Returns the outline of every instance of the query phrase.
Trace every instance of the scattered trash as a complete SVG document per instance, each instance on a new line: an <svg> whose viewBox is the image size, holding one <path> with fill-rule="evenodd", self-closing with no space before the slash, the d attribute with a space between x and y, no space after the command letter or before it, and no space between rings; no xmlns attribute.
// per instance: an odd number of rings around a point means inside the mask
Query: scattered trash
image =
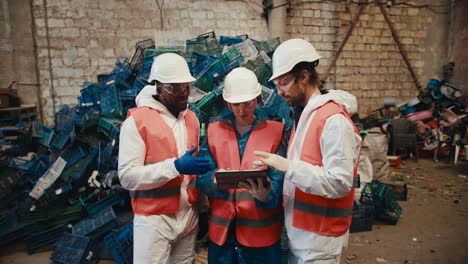
<svg viewBox="0 0 468 264"><path fill-rule="evenodd" d="M378 257L377 256L376 261L379 263L383 263L387 262L384 258Z"/></svg>
<svg viewBox="0 0 468 264"><path fill-rule="evenodd" d="M348 263L352 263L354 259L355 260L359 257L355 254L349 254L351 255L347 255L346 258L345 262Z"/></svg>
<svg viewBox="0 0 468 264"><path fill-rule="evenodd" d="M401 163L401 157L399 156L387 156L387 160L389 161L390 166L395 167L400 167Z"/></svg>
<svg viewBox="0 0 468 264"><path fill-rule="evenodd" d="M433 178L424 178L423 180L427 182L434 183L438 181L437 179Z"/></svg>

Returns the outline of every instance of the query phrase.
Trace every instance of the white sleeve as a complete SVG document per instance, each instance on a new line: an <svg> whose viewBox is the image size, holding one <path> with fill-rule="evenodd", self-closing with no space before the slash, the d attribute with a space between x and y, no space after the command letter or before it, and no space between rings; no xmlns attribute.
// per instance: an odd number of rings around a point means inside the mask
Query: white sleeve
<svg viewBox="0 0 468 264"><path fill-rule="evenodd" d="M346 117L340 114L336 114L328 118L325 124L320 140L323 167L314 165L300 160L294 160L288 170L285 176L289 180L303 191L309 193L334 199L346 196L353 186L353 179L354 165L358 156L360 140L356 135L352 126Z"/></svg>
<svg viewBox="0 0 468 264"><path fill-rule="evenodd" d="M153 189L162 186L170 180L180 175L179 174L174 165L174 158L165 160L155 163L145 165L144 159L145 161L146 146L137 129L134 119L131 116L126 119L122 125L120 133L118 164L118 173L121 185L128 190L144 190Z"/></svg>

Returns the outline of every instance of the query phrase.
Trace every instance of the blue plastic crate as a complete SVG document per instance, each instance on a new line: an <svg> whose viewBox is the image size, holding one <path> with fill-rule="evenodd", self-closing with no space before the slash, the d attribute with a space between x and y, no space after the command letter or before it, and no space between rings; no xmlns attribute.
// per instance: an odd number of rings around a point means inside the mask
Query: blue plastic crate
<svg viewBox="0 0 468 264"><path fill-rule="evenodd" d="M122 100L134 100L137 95L138 95L139 91L134 87L131 87L133 88L122 90L121 91L121 96Z"/></svg>
<svg viewBox="0 0 468 264"><path fill-rule="evenodd" d="M262 61L256 61L250 60L242 66L253 71L257 77L259 83L263 85L263 84L267 83L272 74L271 68L267 64Z"/></svg>
<svg viewBox="0 0 468 264"><path fill-rule="evenodd" d="M220 40L219 41L220 45L225 46L223 45L228 45L228 46L240 43L244 41L244 39L242 37L236 36L235 37L231 36L220 36Z"/></svg>
<svg viewBox="0 0 468 264"><path fill-rule="evenodd" d="M100 117L98 121L98 131L101 132L106 135L109 139L113 140L118 141L118 139L120 131L120 126L122 122L120 119L111 118L105 117Z"/></svg>
<svg viewBox="0 0 468 264"><path fill-rule="evenodd" d="M400 201L407 201L408 190L407 185L406 183L402 184L387 184L389 183L385 184L389 189L390 192L395 199L395 200Z"/></svg>
<svg viewBox="0 0 468 264"><path fill-rule="evenodd" d="M129 68L131 72L135 72L139 70L144 60L144 58L145 50L156 47L155 46L155 42L151 39L147 39L136 43L136 47L135 52L133 56L129 65Z"/></svg>
<svg viewBox="0 0 468 264"><path fill-rule="evenodd" d="M54 250L50 258L54 263L72 264L92 263L94 259L93 258L95 254L94 249L95 246L93 241L89 238L68 233L64 233L60 240L56 244Z"/></svg>
<svg viewBox="0 0 468 264"><path fill-rule="evenodd" d="M40 166L45 167L46 165L40 160L34 157L33 159L29 160L19 157L15 157L10 160L9 167L12 168L25 171L32 172L35 170L39 169Z"/></svg>
<svg viewBox="0 0 468 264"><path fill-rule="evenodd" d="M115 82L124 84L125 83L130 79L132 72L129 68L128 58L118 58L116 62L114 67L110 74L109 74L101 79L101 83L103 83L103 85L108 85L108 83L113 81Z"/></svg>
<svg viewBox="0 0 468 264"><path fill-rule="evenodd" d="M262 51L263 51L266 53L273 53L276 48L281 44L280 38L278 37L264 41L258 41L252 40L252 41L259 52Z"/></svg>
<svg viewBox="0 0 468 264"><path fill-rule="evenodd" d="M117 170L118 162L117 155L114 154L114 150L115 150L118 144L117 145L117 140L113 140L106 143L101 143L99 147L98 162L98 171L103 172L107 172L113 170Z"/></svg>
<svg viewBox="0 0 468 264"><path fill-rule="evenodd" d="M82 147L78 146L80 147L75 147L68 150L60 156L67 162L65 169L73 165L81 159L86 156L86 152Z"/></svg>
<svg viewBox="0 0 468 264"><path fill-rule="evenodd" d="M40 143L45 146L48 147L49 147L55 134L55 131L51 128L43 125L42 128L42 136L40 140Z"/></svg>
<svg viewBox="0 0 468 264"><path fill-rule="evenodd" d="M60 239L67 230L67 226L63 224L48 229L43 231L30 234L25 238L26 246L29 255L33 254L37 250L44 247L52 244Z"/></svg>
<svg viewBox="0 0 468 264"><path fill-rule="evenodd" d="M215 54L217 54L221 53L222 49L222 47L219 43L214 32L209 32L199 35L197 38L193 39L186 40L186 54L190 54L195 51L196 52Z"/></svg>
<svg viewBox="0 0 468 264"><path fill-rule="evenodd" d="M115 83L111 83L113 84L106 85L100 90L101 102L101 113L107 115L116 115L121 116L123 112L122 107L122 101L119 87L116 86Z"/></svg>
<svg viewBox="0 0 468 264"><path fill-rule="evenodd" d="M136 92L135 97L147 84L148 86L147 79L147 78L136 77L135 81L133 85L133 88Z"/></svg>
<svg viewBox="0 0 468 264"><path fill-rule="evenodd" d="M373 222L374 214L373 212L374 210L372 205L363 204L359 205L355 203L353 207L352 222L351 221L350 231L351 233L360 232L371 231Z"/></svg>
<svg viewBox="0 0 468 264"><path fill-rule="evenodd" d="M48 167L48 163L47 163L40 159L36 158L32 160L29 161L21 159L20 157L15 157L17 158L12 158L10 161L10 167L13 168L23 170L27 173L23 174L23 176L27 178L32 184L36 184L37 180L47 171Z"/></svg>
<svg viewBox="0 0 468 264"><path fill-rule="evenodd" d="M101 112L100 108L100 104L96 106L84 107L75 112L74 118L75 124L79 127L84 128L92 126L97 124L97 121L99 117Z"/></svg>
<svg viewBox="0 0 468 264"><path fill-rule="evenodd" d="M193 76L197 76L201 74L203 72L207 70L210 65L214 60L210 59L211 60L204 61L194 66L191 70L191 72Z"/></svg>
<svg viewBox="0 0 468 264"><path fill-rule="evenodd" d="M216 60L216 58L208 54L204 53L196 52L192 52L190 56L187 61L192 75L196 76Z"/></svg>
<svg viewBox="0 0 468 264"><path fill-rule="evenodd" d="M100 104L99 87L97 83L84 82L83 86L80 91L80 94L78 108L96 106Z"/></svg>
<svg viewBox="0 0 468 264"><path fill-rule="evenodd" d="M136 105L135 100L125 100L123 101L122 102L123 112L123 116L127 116L127 114L128 110L129 110L136 107ZM119 136L120 135L117 135L117 140ZM116 137L111 137L114 138Z"/></svg>
<svg viewBox="0 0 468 264"><path fill-rule="evenodd" d="M156 57L162 54L169 53L173 53L177 54L182 55L185 49L185 47L177 46L156 46L158 47L147 49L145 50L144 55L145 59L147 57Z"/></svg>
<svg viewBox="0 0 468 264"><path fill-rule="evenodd" d="M121 89L131 89L132 86L130 84L127 80L120 78L118 73L113 71L108 75L102 79L102 86L105 86L114 85L120 88Z"/></svg>
<svg viewBox="0 0 468 264"><path fill-rule="evenodd" d="M196 81L194 85L200 89L206 92L208 92L212 91L214 85L219 84L216 82L224 80L223 79L223 78L228 72L222 60L217 60L211 64L196 76L197 81Z"/></svg>
<svg viewBox="0 0 468 264"><path fill-rule="evenodd" d="M117 231L112 232L105 237L105 241L108 247L111 251L115 261L118 264L129 264L133 263L133 221L121 229Z"/></svg>
<svg viewBox="0 0 468 264"><path fill-rule="evenodd" d="M78 235L86 236L91 238L97 240L99 239L112 230L119 227L119 222L111 206L107 208L101 211L94 216L90 217L84 219L78 223L73 225L72 229L72 233Z"/></svg>
<svg viewBox="0 0 468 264"><path fill-rule="evenodd" d="M238 60L231 61L225 64L226 69L229 73L232 69L239 67L243 60L242 58Z"/></svg>
<svg viewBox="0 0 468 264"><path fill-rule="evenodd" d="M58 150L63 150L65 147L66 146L72 142L73 134L74 136L74 131L72 130L70 131L59 131L54 137L50 145L51 148Z"/></svg>
<svg viewBox="0 0 468 264"><path fill-rule="evenodd" d="M74 113L76 112L76 108L75 107L71 108L67 105L62 105L60 109L55 115L56 123L55 130L60 132L61 131L69 131L73 128L74 122Z"/></svg>
<svg viewBox="0 0 468 264"><path fill-rule="evenodd" d="M361 198L360 200L362 204L366 204L373 205L376 213L376 217L381 220L387 222L391 224L396 224L399 220L402 213L402 209L398 203L395 199L387 186L377 181L373 181L365 185L361 193Z"/></svg>
<svg viewBox="0 0 468 264"><path fill-rule="evenodd" d="M153 61L154 61L154 58L152 57L147 57L149 58L145 58L138 74L138 78L139 77L145 80L148 80L150 73Z"/></svg>
<svg viewBox="0 0 468 264"><path fill-rule="evenodd" d="M97 151L91 149L91 151L83 158L78 161L73 165L65 169L60 176L62 180L67 181L78 181L87 175L88 172L95 168L96 164Z"/></svg>
<svg viewBox="0 0 468 264"><path fill-rule="evenodd" d="M188 54L192 54L190 53L195 52L206 53L207 52L204 41L200 39L196 38L194 39L192 39L186 40L186 53Z"/></svg>
<svg viewBox="0 0 468 264"><path fill-rule="evenodd" d="M197 39L216 39L216 35L214 31L210 31L210 32L203 33L197 36Z"/></svg>
<svg viewBox="0 0 468 264"><path fill-rule="evenodd" d="M112 206L122 201L122 198L120 194L120 191L113 191L113 192L104 198L94 203L86 201L86 199L80 199L81 204L85 207L87 214L92 217L96 215L107 208Z"/></svg>

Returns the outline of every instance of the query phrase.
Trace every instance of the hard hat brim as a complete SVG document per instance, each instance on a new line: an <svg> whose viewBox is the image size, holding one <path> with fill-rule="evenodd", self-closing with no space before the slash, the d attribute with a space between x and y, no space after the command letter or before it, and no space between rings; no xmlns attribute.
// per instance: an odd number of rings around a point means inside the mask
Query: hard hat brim
<svg viewBox="0 0 468 264"><path fill-rule="evenodd" d="M226 96L223 92L223 98L226 102L231 103L241 103L249 101L254 99L258 97L261 93L261 86L259 83L257 87L257 91L255 94L247 95L230 96Z"/></svg>
<svg viewBox="0 0 468 264"><path fill-rule="evenodd" d="M196 81L196 79L195 78L191 76L186 76L188 77L177 79L172 79L168 78L167 80L154 78L149 78L148 81L150 83L155 80L160 82L163 83L190 83Z"/></svg>
<svg viewBox="0 0 468 264"><path fill-rule="evenodd" d="M273 74L268 81L271 81L277 78L282 75L287 73L291 71L298 63L303 62L317 62L316 65L317 67L320 57L316 58L318 59L310 60L304 59L299 61L294 64L290 65L287 69L284 70Z"/></svg>

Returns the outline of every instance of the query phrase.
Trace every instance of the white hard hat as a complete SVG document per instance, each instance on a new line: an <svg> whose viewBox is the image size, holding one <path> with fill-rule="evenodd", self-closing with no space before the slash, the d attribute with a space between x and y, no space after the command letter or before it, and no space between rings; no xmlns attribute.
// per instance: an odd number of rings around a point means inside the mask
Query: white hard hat
<svg viewBox="0 0 468 264"><path fill-rule="evenodd" d="M292 70L295 65L301 62L313 62L318 60L321 58L314 47L308 41L301 39L291 39L284 42L277 47L273 55L272 61L273 69L273 73L269 81L270 81Z"/></svg>
<svg viewBox="0 0 468 264"><path fill-rule="evenodd" d="M155 80L156 80L162 83L185 83L192 82L196 80L190 73L188 66L184 58L177 54L173 53L166 53L155 57L151 69L150 75L148 81L150 83Z"/></svg>
<svg viewBox="0 0 468 264"><path fill-rule="evenodd" d="M252 71L248 69L243 67L239 67L232 70L226 77L224 83L224 87L222 95L224 100L230 103L238 103L250 101L260 95L261 91L261 87L256 76Z"/></svg>

